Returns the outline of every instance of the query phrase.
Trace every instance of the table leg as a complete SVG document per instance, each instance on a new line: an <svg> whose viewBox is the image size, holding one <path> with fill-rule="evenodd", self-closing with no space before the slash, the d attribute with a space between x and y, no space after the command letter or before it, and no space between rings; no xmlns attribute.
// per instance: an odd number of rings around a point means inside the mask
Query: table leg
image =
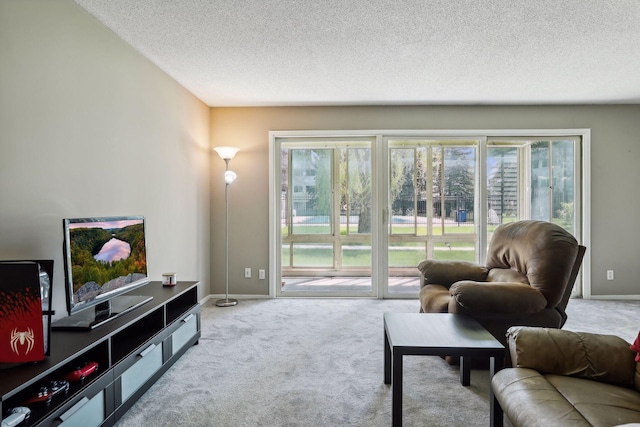
<svg viewBox="0 0 640 427"><path fill-rule="evenodd" d="M391 384L392 357L390 345L389 340L387 334L386 328L385 326L384 335L384 384Z"/></svg>
<svg viewBox="0 0 640 427"><path fill-rule="evenodd" d="M501 407L495 396L493 389L491 385L491 380L494 374L504 367L504 357L491 357L490 360L490 423L491 427L502 427L504 415Z"/></svg>
<svg viewBox="0 0 640 427"><path fill-rule="evenodd" d="M392 357L393 361L392 366L392 426L398 427L402 426L402 396L403 392L402 388L403 362L403 357L401 353L397 351L394 351Z"/></svg>
<svg viewBox="0 0 640 427"><path fill-rule="evenodd" d="M471 364L469 359L464 357L465 356L460 356L460 381L461 385L465 386L469 386L470 384L470 378Z"/></svg>

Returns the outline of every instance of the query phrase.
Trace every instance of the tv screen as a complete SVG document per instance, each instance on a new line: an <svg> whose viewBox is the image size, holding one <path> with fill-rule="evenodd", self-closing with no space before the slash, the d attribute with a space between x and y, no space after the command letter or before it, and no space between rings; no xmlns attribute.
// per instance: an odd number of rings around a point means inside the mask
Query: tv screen
<svg viewBox="0 0 640 427"><path fill-rule="evenodd" d="M148 282L145 230L145 220L143 216L124 216L120 217L86 218L63 219L65 259L64 263L67 288L67 307L70 315L84 309L101 303Z"/></svg>

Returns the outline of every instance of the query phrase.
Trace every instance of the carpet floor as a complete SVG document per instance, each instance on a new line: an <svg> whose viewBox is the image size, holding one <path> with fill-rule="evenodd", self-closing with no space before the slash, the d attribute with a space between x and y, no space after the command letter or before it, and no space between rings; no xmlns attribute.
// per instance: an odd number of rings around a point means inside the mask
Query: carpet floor
<svg viewBox="0 0 640 427"><path fill-rule="evenodd" d="M235 307L219 308L210 301L203 305L201 317L202 336L198 344L189 349L141 398L117 423L118 427L166 426L389 426L391 422L391 388L383 382L383 330L382 317L384 312L418 312L418 300L332 299L281 299L243 300ZM472 370L470 387L460 386L458 369L439 357L404 357L403 421L405 426L487 426L489 422L489 379L487 370ZM640 301L606 301L574 299L569 302L566 329L615 334L631 342L638 333Z"/></svg>

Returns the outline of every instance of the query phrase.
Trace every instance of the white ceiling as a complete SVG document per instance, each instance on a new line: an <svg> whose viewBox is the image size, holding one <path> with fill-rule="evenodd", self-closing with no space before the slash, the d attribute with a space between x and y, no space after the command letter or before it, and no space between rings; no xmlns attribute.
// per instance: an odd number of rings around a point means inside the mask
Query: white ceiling
<svg viewBox="0 0 640 427"><path fill-rule="evenodd" d="M640 0L176 0L74 0L209 106L355 105L530 104L640 103Z"/></svg>

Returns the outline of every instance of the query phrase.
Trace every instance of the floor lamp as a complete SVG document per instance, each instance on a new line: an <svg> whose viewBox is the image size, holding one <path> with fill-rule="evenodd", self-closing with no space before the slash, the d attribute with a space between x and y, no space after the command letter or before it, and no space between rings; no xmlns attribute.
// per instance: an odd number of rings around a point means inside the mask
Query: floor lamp
<svg viewBox="0 0 640 427"><path fill-rule="evenodd" d="M229 299L229 240L228 199L228 193L229 185L236 179L237 174L229 169L229 162L236 154L239 150L239 148L224 146L216 147L214 149L225 162L226 166L224 177L225 181L225 273L226 297L217 301L215 306L224 307L237 305L238 301L235 299Z"/></svg>

